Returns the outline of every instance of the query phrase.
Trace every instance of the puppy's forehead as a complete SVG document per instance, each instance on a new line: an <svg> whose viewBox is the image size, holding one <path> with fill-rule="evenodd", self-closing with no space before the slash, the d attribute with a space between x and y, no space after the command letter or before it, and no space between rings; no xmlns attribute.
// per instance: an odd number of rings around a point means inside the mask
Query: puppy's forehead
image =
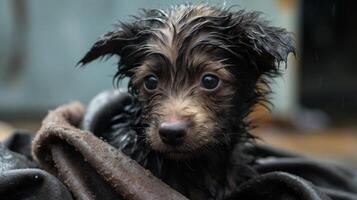
<svg viewBox="0 0 357 200"><path fill-rule="evenodd" d="M212 57L217 55L211 52L217 51L217 48L212 48L213 43L220 43L214 35L218 34L219 30L211 30L204 24L210 24L208 19L214 17L218 17L224 13L215 7L208 6L203 4L203 5L192 6L186 5L179 5L167 11L164 16L154 16L161 22L154 27L151 27L145 31L150 36L143 43L137 45L142 45L141 50L149 55L158 55L166 64L171 64L173 68L183 65L195 65L195 62L200 62L200 59L212 59Z"/></svg>
<svg viewBox="0 0 357 200"><path fill-rule="evenodd" d="M179 74L184 75L178 78L183 79L186 77L193 78L197 78L205 72L213 72L228 80L232 79L229 72L225 67L222 59L226 59L220 51L215 45L221 44L219 37L213 37L218 33L202 26L202 20L206 20L206 17L218 16L223 13L216 8L204 5L194 6L182 6L182 5L170 10L164 15L162 19L163 23L155 27L148 30L150 36L142 45L142 50L147 56L141 57L140 65L133 70L134 74L134 83L139 81L149 74L153 73L171 80Z"/></svg>
<svg viewBox="0 0 357 200"><path fill-rule="evenodd" d="M143 61L141 65L134 69L134 78L142 78L150 74L154 74L163 78L172 79L179 74L181 77L192 78L199 78L203 74L208 72L213 73L219 75L221 79L226 80L231 80L233 75L229 71L227 66L220 60L213 60L209 58L209 55L194 55L188 59L191 61L187 62L179 62L173 63L164 61L158 57L153 56Z"/></svg>

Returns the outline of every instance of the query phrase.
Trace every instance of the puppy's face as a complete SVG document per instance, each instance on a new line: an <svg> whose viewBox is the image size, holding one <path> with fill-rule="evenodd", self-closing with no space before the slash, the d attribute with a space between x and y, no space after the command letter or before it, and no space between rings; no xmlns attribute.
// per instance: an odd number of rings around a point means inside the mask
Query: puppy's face
<svg viewBox="0 0 357 200"><path fill-rule="evenodd" d="M265 80L278 74L278 63L286 60L288 53L293 51L290 34L283 29L269 26L266 22L260 19L259 14L255 12L234 11L205 5L181 5L165 12L160 10L147 10L133 22L121 24L118 29L103 36L92 48L80 62L84 64L104 55L120 55L120 61L117 74L118 79L129 77L129 90L132 94L136 95L143 106L143 123L147 125L145 132L147 141L153 149L176 159L191 157L206 151L234 143L239 135L239 128L244 124L243 119L263 94L257 86L260 80Z"/></svg>
<svg viewBox="0 0 357 200"><path fill-rule="evenodd" d="M213 59L212 52L208 51L195 55L190 59L190 63L183 63L174 65L174 63L168 63L156 56L149 57L142 62L142 64L133 70L132 83L133 87L137 90L139 100L142 104L144 109L143 122L149 126L145 132L147 140L153 149L164 153L175 158L181 158L189 156L193 156L200 151L210 148L213 144L221 142L215 134L225 134L221 121L227 121L225 113L229 113L233 106L232 100L235 93L237 92L235 88L235 77L226 69L226 65L222 61Z"/></svg>

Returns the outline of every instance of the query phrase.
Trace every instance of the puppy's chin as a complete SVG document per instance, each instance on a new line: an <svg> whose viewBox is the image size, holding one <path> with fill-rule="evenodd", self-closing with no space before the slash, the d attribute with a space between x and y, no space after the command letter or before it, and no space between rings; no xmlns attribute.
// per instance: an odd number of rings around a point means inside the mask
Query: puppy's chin
<svg viewBox="0 0 357 200"><path fill-rule="evenodd" d="M185 144L179 145L181 146L176 146L174 147L166 144L161 141L151 142L150 145L153 150L158 152L162 154L166 157L173 160L177 160L190 159L194 158L197 154L196 150L194 149L187 149L187 146L185 149Z"/></svg>
<svg viewBox="0 0 357 200"><path fill-rule="evenodd" d="M170 144L165 144L158 135L160 134L154 134L152 135L147 135L148 139L147 141L153 150L162 154L167 158L173 160L187 160L194 159L200 156L204 153L207 148L208 144L208 140L193 141L192 138L185 138L185 141L181 144L176 146L168 145Z"/></svg>
<svg viewBox="0 0 357 200"><path fill-rule="evenodd" d="M166 151L168 152L163 152L164 156L172 160L186 160L195 158L195 154L191 152L177 151Z"/></svg>
<svg viewBox="0 0 357 200"><path fill-rule="evenodd" d="M202 154L201 148L193 149L189 151L180 149L178 148L176 149L171 147L161 148L156 150L154 147L152 147L154 150L159 152L165 156L167 158L173 160L187 160L194 159L198 157Z"/></svg>

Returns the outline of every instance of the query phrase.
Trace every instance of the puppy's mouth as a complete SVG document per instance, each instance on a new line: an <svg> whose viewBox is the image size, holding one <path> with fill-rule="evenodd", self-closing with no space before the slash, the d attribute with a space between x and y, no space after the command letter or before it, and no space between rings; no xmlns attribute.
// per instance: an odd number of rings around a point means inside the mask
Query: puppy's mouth
<svg viewBox="0 0 357 200"><path fill-rule="evenodd" d="M167 157L171 159L186 159L195 157L200 154L200 153L204 148L205 139L204 139L197 136L201 134L196 133L194 128L186 126L180 122L171 122L167 124L162 123L160 127L150 130L148 135L149 139L149 143L152 149L156 151L161 153Z"/></svg>
<svg viewBox="0 0 357 200"><path fill-rule="evenodd" d="M169 150L162 152L168 157L174 159L184 159L189 157L193 157L192 156L190 153L191 152L180 150Z"/></svg>
<svg viewBox="0 0 357 200"><path fill-rule="evenodd" d="M183 159L187 160L195 158L200 156L204 152L206 148L204 146L200 146L198 145L194 147L184 144L184 145L176 147L168 146L169 145L164 145L164 147L158 150L161 153L167 157L167 158L175 160L183 160Z"/></svg>
<svg viewBox="0 0 357 200"><path fill-rule="evenodd" d="M184 140L181 142L171 142L164 140L160 139L162 140L156 143L150 145L154 150L159 152L170 158L179 159L181 159L191 157L195 154L196 150L191 146L187 144L188 142Z"/></svg>
<svg viewBox="0 0 357 200"><path fill-rule="evenodd" d="M165 147L158 150L160 152L170 159L177 160L187 160L192 159L198 157L204 153L207 149L203 146L205 145L199 146L198 145L195 147L188 147L188 145L184 145L177 147L173 147L167 145L163 146Z"/></svg>

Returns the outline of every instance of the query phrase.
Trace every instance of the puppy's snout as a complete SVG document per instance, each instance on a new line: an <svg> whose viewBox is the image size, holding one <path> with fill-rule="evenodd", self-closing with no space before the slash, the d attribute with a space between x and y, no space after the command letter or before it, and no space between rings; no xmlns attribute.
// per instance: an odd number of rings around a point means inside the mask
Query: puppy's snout
<svg viewBox="0 0 357 200"><path fill-rule="evenodd" d="M161 123L159 128L159 132L161 139L164 143L172 146L176 146L181 144L184 142L184 138L187 133L187 124L183 121L173 121L171 122L165 122Z"/></svg>

